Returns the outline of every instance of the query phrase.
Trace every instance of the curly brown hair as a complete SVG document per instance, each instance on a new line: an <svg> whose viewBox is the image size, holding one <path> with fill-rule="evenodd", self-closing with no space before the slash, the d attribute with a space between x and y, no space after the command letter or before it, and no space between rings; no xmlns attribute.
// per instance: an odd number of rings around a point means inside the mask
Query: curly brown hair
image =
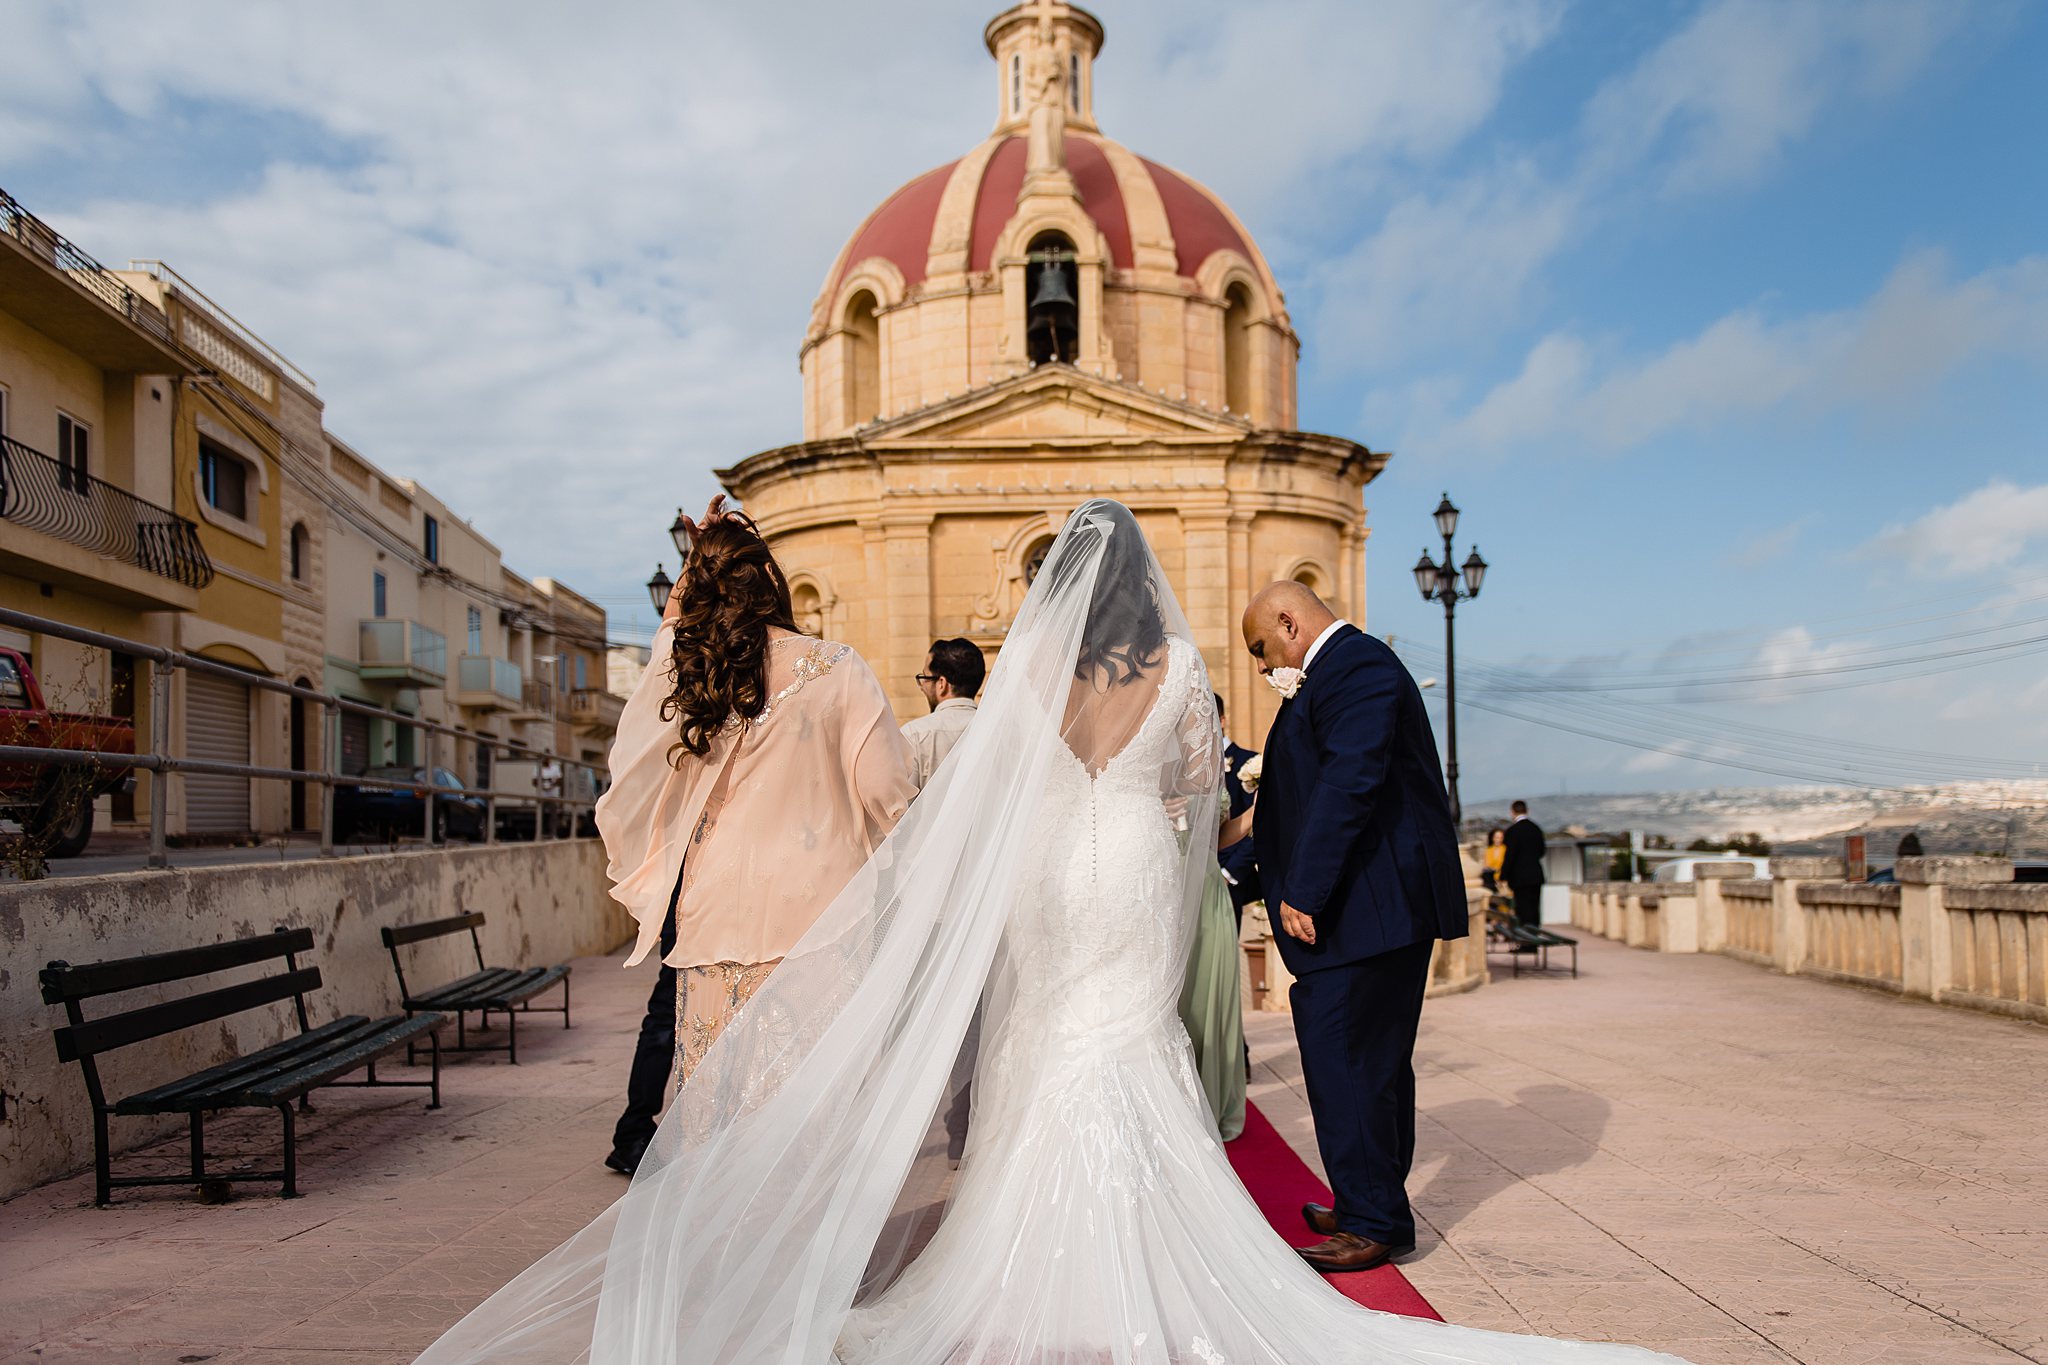
<svg viewBox="0 0 2048 1365"><path fill-rule="evenodd" d="M672 691L662 704L661 719L679 721L679 740L670 750L670 761L679 763L682 753L705 757L715 734L735 716L752 719L768 705L768 650L771 626L796 631L789 584L753 521L731 511L707 524L698 535L675 592L680 611L671 649Z"/></svg>

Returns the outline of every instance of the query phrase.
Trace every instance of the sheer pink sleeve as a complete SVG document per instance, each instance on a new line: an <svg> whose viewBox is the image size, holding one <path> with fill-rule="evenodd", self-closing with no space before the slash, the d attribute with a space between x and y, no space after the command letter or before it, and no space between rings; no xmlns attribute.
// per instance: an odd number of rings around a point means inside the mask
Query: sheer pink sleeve
<svg viewBox="0 0 2048 1365"><path fill-rule="evenodd" d="M878 680L864 662L854 655L848 658L847 707L845 716L846 766L858 806L866 815L868 848L872 850L894 827L918 791L913 755Z"/></svg>

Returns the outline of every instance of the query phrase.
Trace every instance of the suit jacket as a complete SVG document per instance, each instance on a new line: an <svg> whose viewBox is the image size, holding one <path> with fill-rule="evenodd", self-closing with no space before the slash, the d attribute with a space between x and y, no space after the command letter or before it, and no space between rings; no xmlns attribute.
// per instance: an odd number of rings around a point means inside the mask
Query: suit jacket
<svg viewBox="0 0 2048 1365"><path fill-rule="evenodd" d="M1253 838L1247 837L1219 853L1219 864L1234 882L1230 890L1233 906L1241 912L1245 904L1262 899ZM1226 760L1225 785L1229 816L1237 816L1251 803L1252 796L1244 789L1240 775L1245 765L1257 756L1256 752L1226 740L1225 750Z"/></svg>
<svg viewBox="0 0 2048 1365"><path fill-rule="evenodd" d="M1282 960L1296 976L1347 964L1424 940L1463 938L1469 925L1463 873L1433 733L1414 679L1385 643L1347 625L1323 645L1296 696L1283 704L1268 737L1254 825L1256 854ZM1278 908L1282 901L1315 918L1317 942L1309 946L1280 930Z"/></svg>
<svg viewBox="0 0 2048 1365"><path fill-rule="evenodd" d="M1505 832L1505 847L1501 877L1509 886L1541 885L1545 880L1543 864L1546 846L1546 835L1533 820L1523 817L1509 825Z"/></svg>

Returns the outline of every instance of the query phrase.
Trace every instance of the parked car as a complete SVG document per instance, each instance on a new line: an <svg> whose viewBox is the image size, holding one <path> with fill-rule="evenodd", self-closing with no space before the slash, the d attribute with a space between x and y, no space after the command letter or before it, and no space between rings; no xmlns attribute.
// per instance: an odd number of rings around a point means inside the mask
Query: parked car
<svg viewBox="0 0 2048 1365"><path fill-rule="evenodd" d="M1768 878L1770 874L1770 858L1766 856L1731 853L1717 853L1684 856L1667 861L1656 868L1651 878L1654 882L1689 882L1697 880L1696 868L1703 864L1707 865L1740 862L1753 864L1756 878Z"/></svg>
<svg viewBox="0 0 2048 1365"><path fill-rule="evenodd" d="M415 787L383 787L336 785L334 834L337 842L387 841L396 836L423 836L429 770L423 767L390 766L371 768L363 776L390 781L421 783ZM447 791L434 793L433 842L444 843L451 835L474 842L483 839L487 805L482 798L469 793L456 775L444 768L431 769L433 786L458 789L454 795Z"/></svg>
<svg viewBox="0 0 2048 1365"><path fill-rule="evenodd" d="M133 767L127 764L86 767L25 762L0 763L0 814L17 821L32 835L44 841L46 857L76 857L88 844L93 829L95 798L132 783ZM133 721L128 718L51 710L28 659L17 651L0 648L0 745L133 755L135 740Z"/></svg>

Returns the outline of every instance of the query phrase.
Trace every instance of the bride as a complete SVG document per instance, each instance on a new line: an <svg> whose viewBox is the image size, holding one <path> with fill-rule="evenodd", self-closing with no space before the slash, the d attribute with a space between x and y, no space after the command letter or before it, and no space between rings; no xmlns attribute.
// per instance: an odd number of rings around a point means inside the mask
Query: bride
<svg viewBox="0 0 2048 1365"><path fill-rule="evenodd" d="M1126 507L1097 499L1076 510L1051 550L1001 652L975 724L907 814L710 1050L672 1105L627 1193L587 1227L488 1299L419 1358L423 1365L1287 1365L1530 1365L1671 1360L1633 1348L1558 1343L1376 1313L1339 1296L1272 1230L1229 1168L1176 1011L1194 918L1213 853L1222 747L1205 666L1150 547ZM952 1170L942 1123L962 1039L979 1004L983 1015L966 1154Z"/></svg>

